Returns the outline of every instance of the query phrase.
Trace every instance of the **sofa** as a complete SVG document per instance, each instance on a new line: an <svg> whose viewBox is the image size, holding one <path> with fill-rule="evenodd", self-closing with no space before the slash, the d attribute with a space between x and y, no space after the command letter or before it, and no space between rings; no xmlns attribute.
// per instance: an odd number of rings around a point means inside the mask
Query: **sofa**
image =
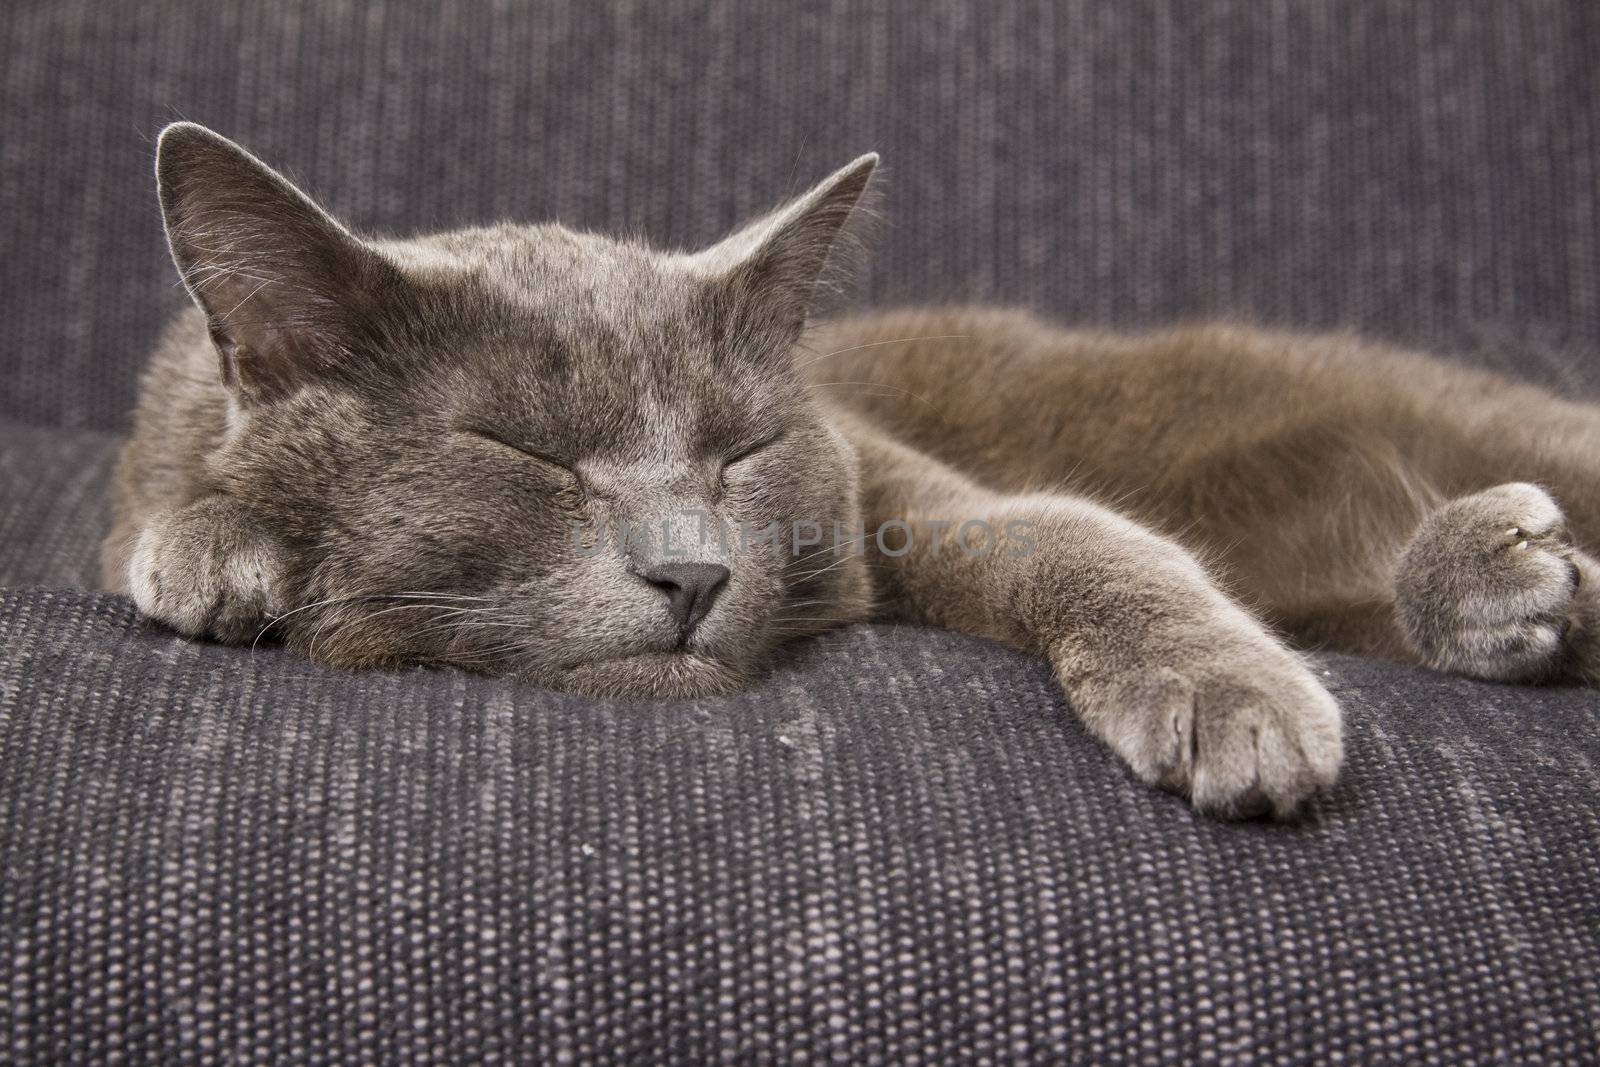
<svg viewBox="0 0 1600 1067"><path fill-rule="evenodd" d="M184 296L166 256L151 174L154 132L177 117L212 125L288 171L358 228L396 232L505 218L641 233L673 246L704 242L864 150L884 154L882 222L850 300L866 305L979 300L1027 306L1065 322L1134 327L1208 315L1367 333L1600 399L1600 9L1586 0L1296 2L1281 0L794 3L560 0L530 4L15 2L0 17L0 233L0 1061L12 1063L1178 1063L1597 1062L1600 1041L1600 693L1486 684L1365 658L1315 652L1314 665L1347 712L1347 766L1337 786L1291 823L1214 821L1139 783L1078 725L1042 661L994 643L934 630L866 624L793 645L749 691L695 702L611 702L446 670L334 671L281 650L196 643L138 618L129 600L95 591L111 467L146 351Z"/></svg>

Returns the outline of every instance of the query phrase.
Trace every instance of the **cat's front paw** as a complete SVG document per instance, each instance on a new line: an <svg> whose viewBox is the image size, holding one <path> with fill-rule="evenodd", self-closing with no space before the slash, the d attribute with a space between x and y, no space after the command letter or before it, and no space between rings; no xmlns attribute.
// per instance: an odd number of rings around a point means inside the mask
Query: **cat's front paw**
<svg viewBox="0 0 1600 1067"><path fill-rule="evenodd" d="M279 610L280 560L270 541L254 530L238 508L225 501L202 501L163 516L141 532L128 563L129 588L140 612L185 634L236 643L252 640Z"/></svg>
<svg viewBox="0 0 1600 1067"><path fill-rule="evenodd" d="M1566 539L1564 517L1554 500L1539 487L1524 483L1511 483L1447 502L1427 517L1402 554L1395 577L1397 619L1410 645L1429 666L1491 680L1537 681L1558 675L1568 657L1568 637L1580 621L1576 601L1581 582L1580 558Z"/></svg>
<svg viewBox="0 0 1600 1067"><path fill-rule="evenodd" d="M1287 816L1314 794L1333 785L1342 761L1341 712L1336 702L1294 655L1262 633L1242 642L1234 635L1155 656L1149 666L1089 678L1069 688L1069 697L1087 724L1145 781L1189 797L1198 810L1226 817Z"/></svg>

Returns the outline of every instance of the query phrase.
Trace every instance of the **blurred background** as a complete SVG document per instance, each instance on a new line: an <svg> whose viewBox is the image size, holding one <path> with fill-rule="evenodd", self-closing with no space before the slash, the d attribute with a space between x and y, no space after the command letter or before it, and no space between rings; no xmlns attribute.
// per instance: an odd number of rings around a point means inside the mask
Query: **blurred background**
<svg viewBox="0 0 1600 1067"><path fill-rule="evenodd" d="M1347 326L1441 348L1458 348L1573 390L1594 385L1600 318L1600 4L1551 0L1440 0L1169 2L806 2L290 3L60 1L8 4L0 89L0 231L5 350L0 356L0 417L60 427L123 427L136 374L161 323L183 300L163 247L151 171L154 133L177 117L207 123L288 171L358 229L404 231L507 218L642 233L669 245L701 244L864 150L882 152L885 223L856 295L863 304L982 300L1026 305L1071 322L1130 325L1220 313L1303 327Z"/></svg>

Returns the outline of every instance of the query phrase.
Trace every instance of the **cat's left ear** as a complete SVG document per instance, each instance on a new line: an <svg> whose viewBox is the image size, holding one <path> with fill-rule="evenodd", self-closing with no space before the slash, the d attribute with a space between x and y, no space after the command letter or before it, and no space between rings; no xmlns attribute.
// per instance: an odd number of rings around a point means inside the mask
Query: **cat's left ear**
<svg viewBox="0 0 1600 1067"><path fill-rule="evenodd" d="M877 153L865 154L821 181L805 194L689 258L692 268L715 276L742 300L750 300L774 317L779 328L798 330L814 307L823 287L823 275L866 191L879 160Z"/></svg>

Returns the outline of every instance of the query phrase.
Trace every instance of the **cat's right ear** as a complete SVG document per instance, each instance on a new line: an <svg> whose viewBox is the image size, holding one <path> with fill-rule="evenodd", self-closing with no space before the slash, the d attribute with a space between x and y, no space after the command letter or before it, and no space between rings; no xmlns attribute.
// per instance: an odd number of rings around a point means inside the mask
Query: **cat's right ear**
<svg viewBox="0 0 1600 1067"><path fill-rule="evenodd" d="M814 309L826 269L859 206L880 159L873 153L862 156L830 175L794 201L749 224L714 245L686 258L693 269L718 278L742 305L761 309L785 334L794 335Z"/></svg>
<svg viewBox="0 0 1600 1067"><path fill-rule="evenodd" d="M377 310L399 282L396 269L318 207L294 185L238 145L202 126L184 122L167 126L160 136L156 167L161 205L171 254L188 291L207 315L208 327L219 354L223 381L245 399L263 400L288 394L304 381L347 373L368 339Z"/></svg>

